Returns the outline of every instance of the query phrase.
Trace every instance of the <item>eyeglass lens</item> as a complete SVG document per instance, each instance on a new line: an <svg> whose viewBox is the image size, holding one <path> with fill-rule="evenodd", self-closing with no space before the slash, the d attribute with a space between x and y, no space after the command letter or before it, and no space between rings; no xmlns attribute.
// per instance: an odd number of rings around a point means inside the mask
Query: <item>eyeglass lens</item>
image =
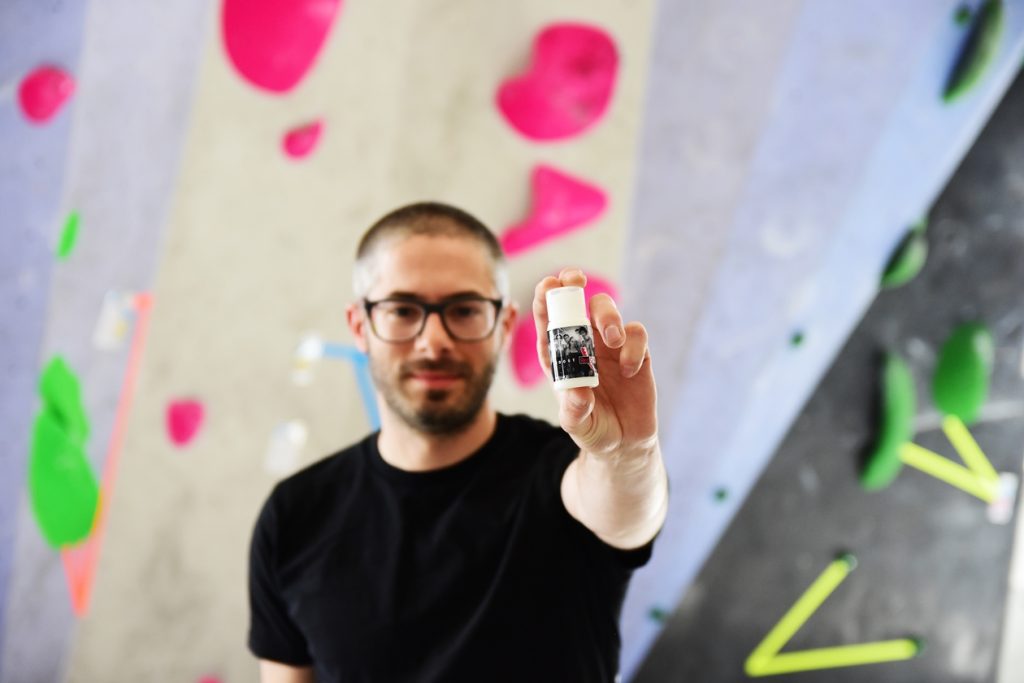
<svg viewBox="0 0 1024 683"><path fill-rule="evenodd" d="M443 321L449 333L454 337L461 340L477 340L488 337L496 323L496 308L490 301L469 299L448 302L442 310ZM372 320L376 333L385 341L403 341L412 339L418 335L423 327L426 310L420 303L407 301L387 301L378 302L372 309Z"/></svg>

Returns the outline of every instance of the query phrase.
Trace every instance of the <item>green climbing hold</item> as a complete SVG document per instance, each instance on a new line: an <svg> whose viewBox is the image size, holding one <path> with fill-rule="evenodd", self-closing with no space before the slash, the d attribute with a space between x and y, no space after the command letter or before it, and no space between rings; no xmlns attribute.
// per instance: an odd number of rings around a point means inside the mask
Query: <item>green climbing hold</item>
<svg viewBox="0 0 1024 683"><path fill-rule="evenodd" d="M858 561L855 555L850 552L842 552L835 558L844 563L847 567L847 571L853 571L858 565Z"/></svg>
<svg viewBox="0 0 1024 683"><path fill-rule="evenodd" d="M877 490L887 487L903 469L900 452L903 445L912 440L914 432L913 423L916 411L916 393L912 375L906 363L897 354L887 354L884 364L882 382L881 424L875 447L866 462L860 478L861 485L868 490Z"/></svg>
<svg viewBox="0 0 1024 683"><path fill-rule="evenodd" d="M84 446L89 434L89 427L82 399L80 384L72 370L61 356L54 356L43 371L39 385L39 389L45 408L58 422L70 440Z"/></svg>
<svg viewBox="0 0 1024 683"><path fill-rule="evenodd" d="M58 548L80 542L88 536L92 528L99 501L99 489L97 480L85 455L82 443L74 439L67 433L58 417L44 408L37 417L34 428L28 480L32 508L45 539L51 546Z"/></svg>
<svg viewBox="0 0 1024 683"><path fill-rule="evenodd" d="M961 4L956 10L954 14L954 22L958 25L964 26L968 24L973 16L973 13L970 7L966 4Z"/></svg>
<svg viewBox="0 0 1024 683"><path fill-rule="evenodd" d="M54 356L40 376L39 389L43 404L34 426L29 465L28 482L32 508L46 541L56 548L77 543L85 539L91 531L99 500L99 489L96 478L84 450L90 430L83 402L79 380L61 356Z"/></svg>
<svg viewBox="0 0 1024 683"><path fill-rule="evenodd" d="M648 616L654 621L660 624L664 624L667 620L670 614L665 610L658 607L653 607L648 611Z"/></svg>
<svg viewBox="0 0 1024 683"><path fill-rule="evenodd" d="M73 250L76 243L79 230L80 221L80 217L77 211L72 211L67 218L61 236L57 252L57 257L62 260L68 258Z"/></svg>
<svg viewBox="0 0 1024 683"><path fill-rule="evenodd" d="M942 99L947 103L953 102L977 84L992 61L997 51L1004 31L1005 21L1005 9L1003 0L986 0L975 15L972 26L952 72L947 82Z"/></svg>
<svg viewBox="0 0 1024 683"><path fill-rule="evenodd" d="M928 244L923 232L927 222L921 221L910 230L887 264L880 284L884 288L894 288L905 284L918 275L925 263L928 251Z"/></svg>
<svg viewBox="0 0 1024 683"><path fill-rule="evenodd" d="M974 422L987 397L995 353L992 335L983 324L969 323L957 327L942 348L932 383L932 391L935 404L944 414L955 416L968 425Z"/></svg>

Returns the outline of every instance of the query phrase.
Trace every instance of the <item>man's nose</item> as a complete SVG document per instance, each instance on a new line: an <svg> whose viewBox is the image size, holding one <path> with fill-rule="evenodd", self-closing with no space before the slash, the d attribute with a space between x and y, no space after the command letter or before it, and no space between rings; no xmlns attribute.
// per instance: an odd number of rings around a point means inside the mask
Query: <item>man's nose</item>
<svg viewBox="0 0 1024 683"><path fill-rule="evenodd" d="M453 342L444 326L440 313L436 311L432 311L427 314L423 329L420 334L416 339L416 346L435 351L452 347Z"/></svg>

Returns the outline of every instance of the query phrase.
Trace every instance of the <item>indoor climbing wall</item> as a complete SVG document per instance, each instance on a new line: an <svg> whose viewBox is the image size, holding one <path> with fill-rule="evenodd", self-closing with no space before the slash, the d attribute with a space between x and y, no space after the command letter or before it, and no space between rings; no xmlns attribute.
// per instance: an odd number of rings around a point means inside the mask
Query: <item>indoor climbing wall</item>
<svg viewBox="0 0 1024 683"><path fill-rule="evenodd" d="M187 1L159 7L134 3L18 2L0 4L0 155L4 169L0 184L0 223L9 243L2 256L4 392L0 406L4 443L0 475L0 681L60 681L81 620L85 618L104 539L104 514L109 509L128 424L134 419L132 392L145 349L154 273L162 250L166 212L176 183L195 69L201 56L203 2Z"/></svg>
<svg viewBox="0 0 1024 683"><path fill-rule="evenodd" d="M459 2L242 2L170 3L158 10L98 1L36 9L30 2L11 10L5 28L38 11L38 32L74 31L81 47L26 47L3 75L15 89L36 66L57 64L75 83L62 108L44 124L30 121L16 98L4 101L4 136L26 146L24 165L44 157L55 175L24 211L36 211L41 270L20 279L27 292L50 286L53 295L40 300L37 338L25 337L20 394L11 393L11 431L21 434L9 481L19 508L3 519L16 530L3 555L11 567L3 625L2 680L252 680L256 664L245 648L247 545L257 509L277 479L363 436L377 422L364 360L352 347L344 321L355 244L368 223L399 204L428 197L456 203L477 214L497 231L510 256L514 298L527 313L536 280L573 263L592 274L591 291L617 291L639 133L653 3L531 2L504 6ZM530 326L522 326L506 355L494 389L500 409L555 417L555 403L535 366ZM50 505L64 490L77 494L71 510ZM65 249L58 244L72 213L78 220ZM41 147L62 132L70 139L61 150ZM74 522L62 535L51 532L52 518ZM72 462L76 476L58 476L53 469Z"/></svg>
<svg viewBox="0 0 1024 683"><path fill-rule="evenodd" d="M914 279L880 294L852 333L672 616L656 615L665 621L663 632L636 674L635 683L696 680L709 683L741 681L771 633L783 656L771 657L772 665L821 664L844 656L877 664L815 671L778 680L845 682L1018 681L1024 668L1024 598L1019 540L1024 527L1014 513L1012 486L1019 483L1024 432L1024 303L1019 295L1024 284L1024 75L1022 71L929 213L926 262ZM854 570L837 572L830 564L840 552L855 556ZM812 599L811 609L792 611L805 594ZM886 655L913 655L913 659L878 659ZM987 464L1002 475L994 481Z"/></svg>
<svg viewBox="0 0 1024 683"><path fill-rule="evenodd" d="M637 573L624 613L623 672L634 673L678 600L707 557L793 419L874 297L889 258L929 207L1005 91L1024 51L1023 3L907 1L686 2L394 0L191 0L157 5L110 0L0 3L0 226L13 237L0 257L6 390L0 403L5 449L0 465L0 674L1 681L252 680L256 664L245 648L247 548L257 509L276 480L360 438L379 423L367 368L343 324L355 246L365 226L399 204L428 198L454 203L476 214L496 231L510 260L514 297L524 317L510 342L492 394L499 409L555 419L555 402L535 361L535 332L528 315L535 282L567 265L582 266L590 278L587 293L608 292L652 333L665 453L673 480L673 511L650 566ZM783 661L766 645L755 659L755 675ZM821 575L842 582L853 561L843 559ZM915 270L911 252L893 277Z"/></svg>
<svg viewBox="0 0 1024 683"><path fill-rule="evenodd" d="M1019 69L1024 51L1024 3L891 2L667 3L659 4L637 181L623 281L624 303L631 315L650 322L652 354L659 369L659 412L673 486L670 514L656 555L631 586L624 614L624 672L633 672L663 625L653 614L672 609L695 576L841 346L878 293L886 266L912 226L920 223ZM971 72L970 89L954 78L962 55L976 56L983 45L986 69ZM999 6L997 21L986 21L985 5ZM983 28L986 40L971 39Z"/></svg>

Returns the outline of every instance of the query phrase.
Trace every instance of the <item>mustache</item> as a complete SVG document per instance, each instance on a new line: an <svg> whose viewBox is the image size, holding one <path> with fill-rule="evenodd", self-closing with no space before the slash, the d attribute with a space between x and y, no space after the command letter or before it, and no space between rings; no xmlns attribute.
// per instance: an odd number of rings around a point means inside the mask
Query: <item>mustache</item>
<svg viewBox="0 0 1024 683"><path fill-rule="evenodd" d="M449 374L460 377L467 377L470 373L470 368L468 364L450 360L422 360L403 364L401 373L404 378L420 372L429 372Z"/></svg>

